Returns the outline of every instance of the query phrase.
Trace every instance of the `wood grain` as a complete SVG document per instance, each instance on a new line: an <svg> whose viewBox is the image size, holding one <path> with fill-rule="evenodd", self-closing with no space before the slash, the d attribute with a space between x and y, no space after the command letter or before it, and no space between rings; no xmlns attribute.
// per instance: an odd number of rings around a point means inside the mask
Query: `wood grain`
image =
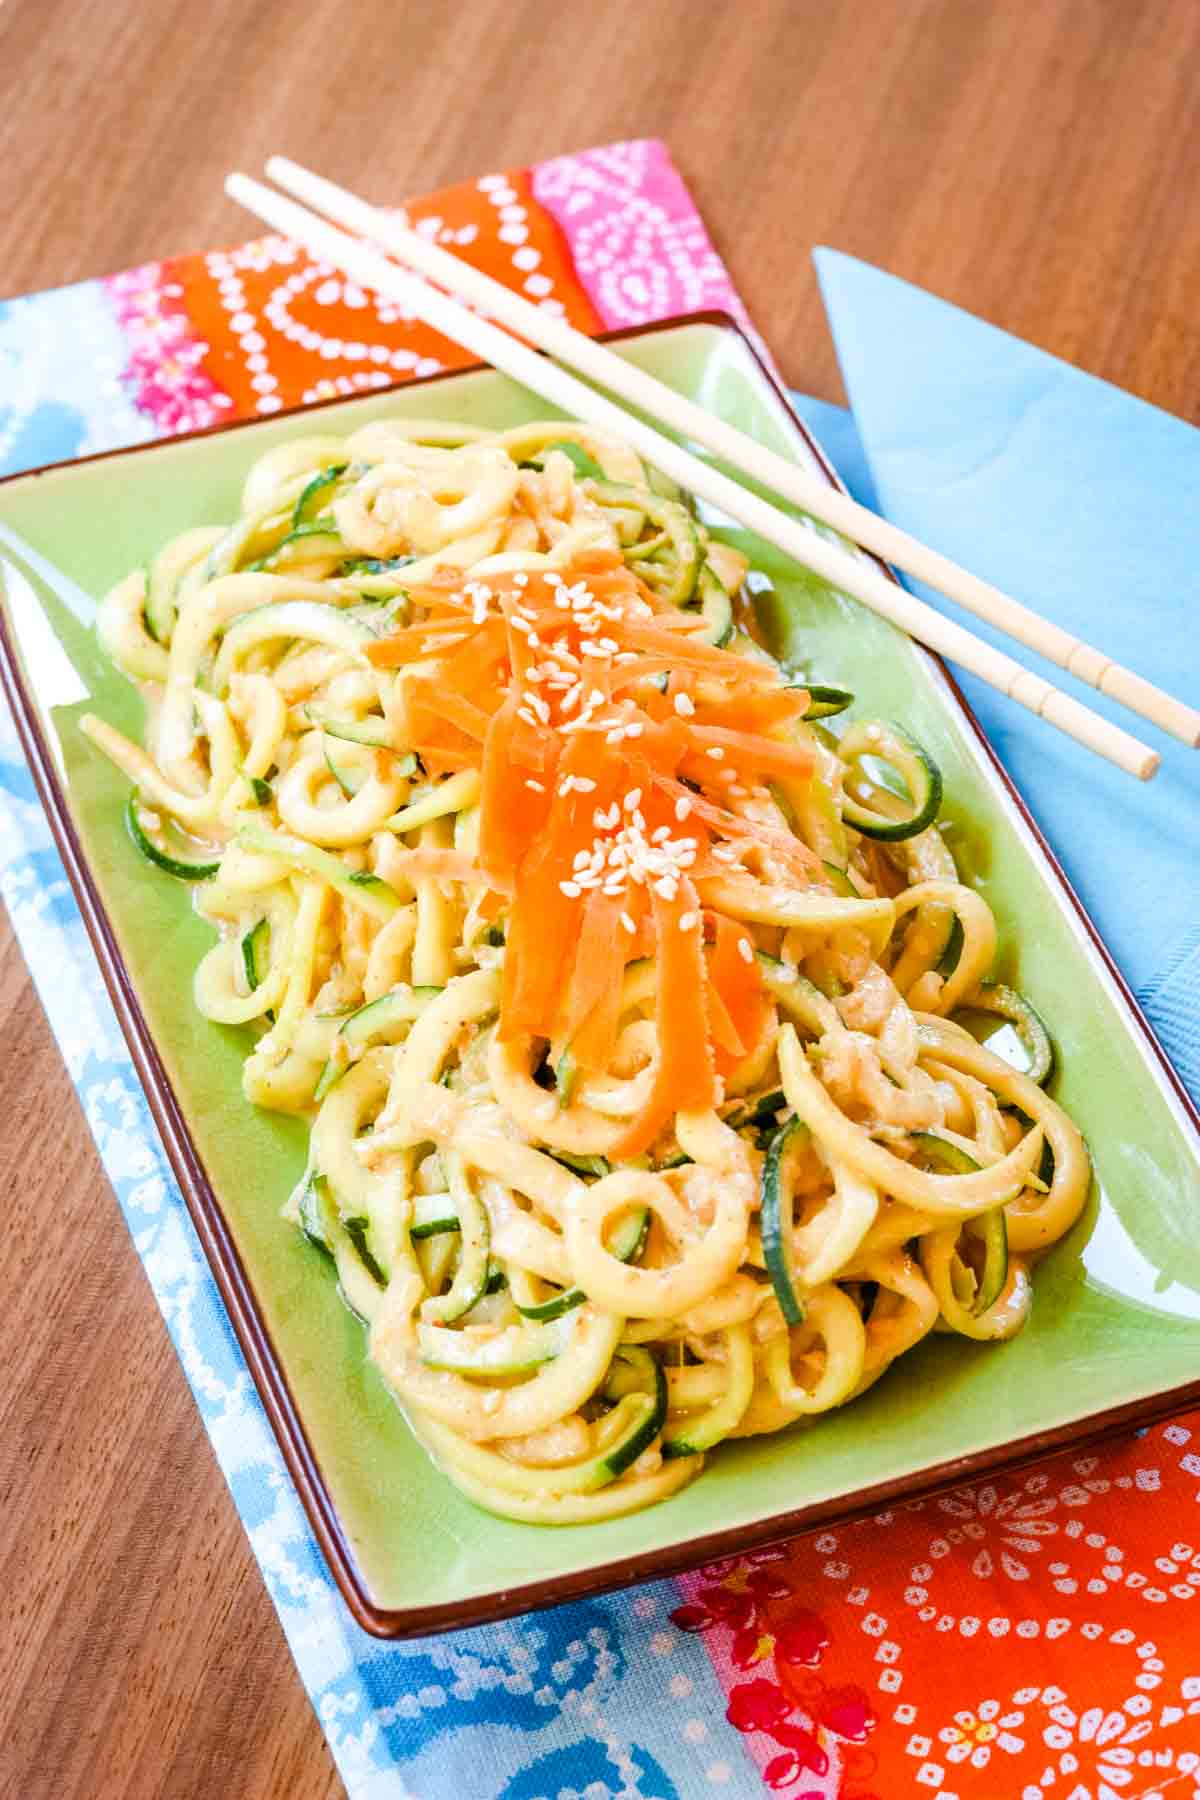
<svg viewBox="0 0 1200 1800"><path fill-rule="evenodd" d="M841 390L807 252L822 241L870 259L1174 411L1200 417L1200 12L1194 0L725 0L601 0L560 8L533 0L472 0L451 7L366 0L207 0L199 42L195 11L142 0L13 0L0 12L1 124L0 291L13 294L244 236L248 224L221 196L223 173L282 149L381 200L628 134L666 137L753 312L792 382L833 399ZM323 1800L342 1791L6 922L0 926L0 1036L4 1101L0 1139L6 1210L0 1374L0 1792L21 1800L197 1800L217 1795Z"/></svg>

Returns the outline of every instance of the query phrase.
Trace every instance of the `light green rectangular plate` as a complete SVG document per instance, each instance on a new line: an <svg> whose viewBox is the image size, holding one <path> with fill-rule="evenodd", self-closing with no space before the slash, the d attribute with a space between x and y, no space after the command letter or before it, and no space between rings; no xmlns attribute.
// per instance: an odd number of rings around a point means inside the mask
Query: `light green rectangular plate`
<svg viewBox="0 0 1200 1800"><path fill-rule="evenodd" d="M1200 1175L1196 1121L1073 900L939 666L890 627L751 540L753 562L773 576L786 614L787 648L820 677L854 689L859 713L904 719L945 771L945 819L960 866L993 906L1001 926L1000 973L1028 993L1052 1027L1061 1056L1055 1091L1088 1136L1099 1184L1082 1222L1037 1270L1034 1317L1018 1339L996 1348L938 1336L905 1357L863 1400L807 1429L721 1447L697 1483L656 1509L591 1527L548 1529L503 1522L477 1511L429 1464L365 1357L362 1329L339 1301L325 1261L280 1220L280 1205L303 1167L306 1127L247 1107L240 1092L243 1035L205 1023L191 1004L191 971L212 938L176 884L149 876L121 826L126 785L78 733L77 715L90 707L136 738L142 701L102 657L88 629L94 598L182 528L232 518L247 465L272 445L313 430L348 431L379 415L449 416L499 428L546 414L544 405L493 372L469 372L323 408L318 421L296 414L16 478L0 487L0 517L27 549L6 559L7 661L34 766L160 1127L248 1358L323 1547L356 1617L379 1635L402 1635L477 1622L700 1561L1200 1401ZM730 324L701 319L621 340L620 352L773 447L813 464L817 459L746 342Z"/></svg>

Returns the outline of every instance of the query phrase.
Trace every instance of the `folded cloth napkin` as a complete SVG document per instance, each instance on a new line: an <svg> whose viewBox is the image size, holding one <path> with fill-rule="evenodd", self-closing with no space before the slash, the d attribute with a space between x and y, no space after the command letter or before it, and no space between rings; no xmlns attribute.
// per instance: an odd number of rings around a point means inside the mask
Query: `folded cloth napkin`
<svg viewBox="0 0 1200 1800"><path fill-rule="evenodd" d="M1200 544L1200 431L1173 417L875 268L824 248L816 253L818 272L858 430L882 510L891 520L1170 691L1194 702L1200 693L1200 645L1194 595ZM1200 1098L1200 757L1058 671L1048 670L1055 682L1150 740L1164 753L1157 779L1139 790L1130 779L968 675L961 681L971 703L1193 1094ZM1014 649L989 627L967 618L977 634ZM1048 666L1017 646L1014 655L1045 673ZM915 583L915 589L953 615L955 609Z"/></svg>
<svg viewBox="0 0 1200 1800"><path fill-rule="evenodd" d="M1200 1591L1198 1415L1090 1455L1070 1458L673 1581L446 1638L386 1646L364 1636L348 1617L309 1532L161 1150L7 717L0 717L0 886L56 1036L339 1770L354 1800L676 1800L777 1791L793 1800L900 1800L937 1790L947 1800L1126 1793L1200 1772L1200 1662L1189 1601ZM447 353L275 243L143 269L0 307L0 470L371 385ZM1084 499L1072 490L1061 521L1038 497L1057 482L1063 451L1052 437L1044 466L1025 453L1029 516L1054 523L1036 585L1009 569L986 486L956 480L935 505L939 457L961 444L960 472L978 469L1006 390L1038 354L895 283L895 316L879 300L888 278L825 253L821 269L866 448L841 409L795 397L853 491L871 502L873 476L892 515L1070 623L1071 575L1093 534L1075 527ZM591 328L711 304L737 310L737 299L662 145L637 142L496 175L420 204L429 229ZM984 691L971 697L1101 920L1183 1063L1197 1042L1183 1030L1197 963L1185 916L1168 920L1152 879L1182 887L1180 838L1197 820L1183 752L1161 778L1163 846L1141 822L1142 791L1073 760L1055 735ZM1162 482L1197 448L1186 428L1051 363L1074 396L1075 429L1086 439L1113 408L1130 410L1158 447ZM1182 512L1182 478L1143 493L1146 550L1159 577L1132 590L1164 605L1187 554L1163 523ZM1124 643L1113 587L1101 637L1122 659L1181 688L1182 638L1164 667L1136 637ZM934 422L922 387L959 339L968 347ZM905 447L927 443L923 514L905 483ZM1110 441L1119 482L1141 482L1119 431ZM976 393L980 345L991 346L993 384ZM971 490L977 529L961 531L961 487ZM1119 858L1133 855L1147 870L1135 891ZM901 329L907 334L904 370L886 366Z"/></svg>

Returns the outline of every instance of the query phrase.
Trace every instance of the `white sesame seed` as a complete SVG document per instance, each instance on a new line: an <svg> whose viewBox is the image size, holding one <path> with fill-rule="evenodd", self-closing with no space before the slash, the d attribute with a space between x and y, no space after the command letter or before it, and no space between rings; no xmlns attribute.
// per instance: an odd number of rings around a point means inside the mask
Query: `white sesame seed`
<svg viewBox="0 0 1200 1800"><path fill-rule="evenodd" d="M573 899L578 899L583 891L577 881L568 880L561 880L558 885L564 896Z"/></svg>
<svg viewBox="0 0 1200 1800"><path fill-rule="evenodd" d="M510 620L511 625L516 629L526 634L530 633L532 628L529 622L518 614L512 614Z"/></svg>
<svg viewBox="0 0 1200 1800"><path fill-rule="evenodd" d="M677 924L680 931L687 932L695 928L698 922L699 915L694 911L687 911L680 915Z"/></svg>
<svg viewBox="0 0 1200 1800"><path fill-rule="evenodd" d="M575 854L573 861L573 868L576 872L589 866L591 859L588 850L581 850Z"/></svg>
<svg viewBox="0 0 1200 1800"><path fill-rule="evenodd" d="M594 792L596 788L596 784L595 780L589 777L575 777L575 787L577 792L586 793Z"/></svg>
<svg viewBox="0 0 1200 1800"><path fill-rule="evenodd" d="M693 802L684 795L675 802L674 813L676 821L682 823L689 815L693 809Z"/></svg>
<svg viewBox="0 0 1200 1800"><path fill-rule="evenodd" d="M630 934L634 934L636 930L634 921L628 912L622 911L619 917L621 926Z"/></svg>
<svg viewBox="0 0 1200 1800"><path fill-rule="evenodd" d="M670 836L670 829L666 824L655 829L651 837L651 842L655 844L660 844L666 841Z"/></svg>
<svg viewBox="0 0 1200 1800"><path fill-rule="evenodd" d="M677 891L677 882L669 877L664 877L654 883L654 890L660 897L669 902L675 899Z"/></svg>
<svg viewBox="0 0 1200 1800"><path fill-rule="evenodd" d="M625 736L629 739L639 738L643 733L644 729L643 724L639 720L629 724L625 728Z"/></svg>
<svg viewBox="0 0 1200 1800"><path fill-rule="evenodd" d="M743 936L738 939L738 952L742 959L749 964L754 963L754 951L749 938Z"/></svg>
<svg viewBox="0 0 1200 1800"><path fill-rule="evenodd" d="M518 718L532 726L536 726L538 722L534 715L528 707L523 706L518 708Z"/></svg>
<svg viewBox="0 0 1200 1800"><path fill-rule="evenodd" d="M696 709L693 701L687 693L682 691L675 694L673 703L675 712L682 716L693 716Z"/></svg>
<svg viewBox="0 0 1200 1800"><path fill-rule="evenodd" d="M521 589L526 588L528 581L528 576L526 572L522 571L517 571L512 578L514 587Z"/></svg>
<svg viewBox="0 0 1200 1800"><path fill-rule="evenodd" d="M608 745L619 745L624 739L624 730L620 726L607 732L605 740Z"/></svg>
<svg viewBox="0 0 1200 1800"><path fill-rule="evenodd" d="M589 705L593 707L598 706L604 703L606 696L601 690L594 688L590 692L588 701Z"/></svg>
<svg viewBox="0 0 1200 1800"><path fill-rule="evenodd" d="M527 778L524 785L528 789L537 793L544 794L546 790L543 784L534 778Z"/></svg>
<svg viewBox="0 0 1200 1800"><path fill-rule="evenodd" d="M634 812L639 806L642 796L642 788L634 788L625 795L623 801L623 807L626 812Z"/></svg>
<svg viewBox="0 0 1200 1800"><path fill-rule="evenodd" d="M719 746L710 746L705 752L708 757L716 762L724 759L725 753L724 749Z"/></svg>

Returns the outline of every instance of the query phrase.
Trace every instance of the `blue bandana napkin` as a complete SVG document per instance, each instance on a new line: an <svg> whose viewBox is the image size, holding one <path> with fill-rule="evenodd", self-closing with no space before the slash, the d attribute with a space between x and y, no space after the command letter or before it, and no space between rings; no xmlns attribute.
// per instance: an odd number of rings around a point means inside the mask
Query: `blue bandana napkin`
<svg viewBox="0 0 1200 1800"><path fill-rule="evenodd" d="M725 1716L726 1698L701 1641L669 1624L679 1591L669 1582L454 1636L389 1646L370 1639L350 1621L310 1534L165 1160L7 715L0 710L0 886L43 1003L340 1773L353 1800L601 1800L689 1800L695 1795L758 1796L763 1780ZM865 266L822 251L819 266L858 425L843 411L796 395L797 405L857 495L920 535L1179 693L1200 689L1200 644L1188 633L1189 577L1199 551L1200 435L1163 415ZM970 681L971 699L1196 1095L1200 1098L1200 935L1196 899L1200 808L1200 761L1170 749L1158 782L1143 790ZM0 372L21 370L21 384L0 383L0 472L150 435L121 394L102 340L105 315L88 285L0 308ZM88 346L77 368L35 353L47 338Z"/></svg>

